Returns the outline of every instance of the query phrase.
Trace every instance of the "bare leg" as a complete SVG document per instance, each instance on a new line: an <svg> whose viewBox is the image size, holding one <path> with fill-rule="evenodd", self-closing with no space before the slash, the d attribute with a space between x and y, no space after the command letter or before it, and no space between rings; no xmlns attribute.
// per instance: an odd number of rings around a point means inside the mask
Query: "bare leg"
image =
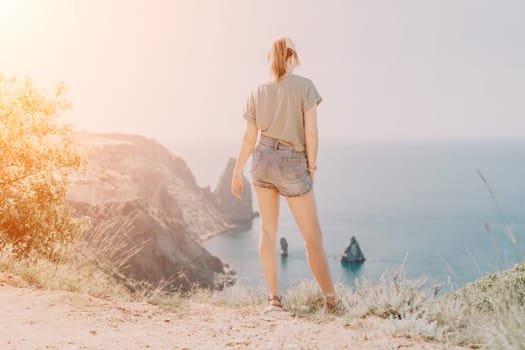
<svg viewBox="0 0 525 350"><path fill-rule="evenodd" d="M319 222L315 198L313 189L305 194L297 197L286 197L288 204L295 218L304 239L305 243L308 262L313 273L323 293L327 296L332 297L335 293L333 283L324 249L321 228Z"/></svg>
<svg viewBox="0 0 525 350"><path fill-rule="evenodd" d="M273 189L269 189L256 186L253 186L257 197L258 206L260 215L261 227L259 243L259 255L263 273L270 291L273 295L280 295L278 285L277 262L276 241L278 224L280 199L278 190Z"/></svg>

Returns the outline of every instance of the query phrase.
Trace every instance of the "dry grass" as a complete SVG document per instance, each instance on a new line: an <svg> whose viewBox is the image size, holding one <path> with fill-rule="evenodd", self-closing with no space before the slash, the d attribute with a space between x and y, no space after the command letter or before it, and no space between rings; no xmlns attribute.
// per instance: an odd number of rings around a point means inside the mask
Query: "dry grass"
<svg viewBox="0 0 525 350"><path fill-rule="evenodd" d="M522 331L525 325L525 260L508 270L487 276L465 286L461 290L438 297L439 286L424 275L415 279L406 279L403 269L389 273L385 272L378 281L370 281L363 278L357 281L356 287L348 287L340 283L336 283L336 290L347 311L341 316L334 316L324 312L323 296L316 282L312 279L298 280L284 295L285 310L301 317L320 323L333 321L337 317L349 323L356 318L363 318L372 315L386 319L381 325L391 332L399 332L451 345L456 345L487 349L525 349L525 336ZM190 300L202 303L241 308L263 305L267 290L259 290L238 284L222 292L196 291L190 295ZM485 306L485 300L490 300L490 309Z"/></svg>
<svg viewBox="0 0 525 350"><path fill-rule="evenodd" d="M27 254L19 254L16 247L5 240L0 240L3 244L0 248L0 271L17 275L30 285L51 290L62 290L87 294L101 298L131 301L142 301L168 308L178 308L181 304L182 296L176 293L168 293L162 285L154 286L146 282L136 280L127 276L124 272L128 262L134 255L140 251L141 247L126 248L123 240L119 239L119 235L126 235L130 228L126 225L121 226L118 232L108 231L114 233L110 235L104 233L114 225L114 220L107 217L103 218L95 217L99 224L95 225L86 220L83 239L70 244L54 245L51 253L47 255L37 251ZM127 222L133 222L131 216Z"/></svg>
<svg viewBox="0 0 525 350"><path fill-rule="evenodd" d="M474 348L497 349L525 349L525 336L523 331L525 324L525 310L524 301L525 287L524 278L525 260L510 269L490 276L498 276L497 281L491 287L487 287L484 279L474 282L455 293L438 298L435 284L429 283L428 277L424 275L417 279L407 280L401 271L383 275L379 281L374 282L363 279L354 289L338 284L336 289L346 309L343 319L349 322L354 318L361 318L373 315L389 320L385 324L390 330L454 345L470 346ZM332 320L334 316L325 314L322 310L322 295L314 280L306 280L298 283L286 292L286 299L289 310L301 316L320 322ZM492 307L488 309L473 304L471 300L485 300L488 294L499 297L489 297Z"/></svg>
<svg viewBox="0 0 525 350"><path fill-rule="evenodd" d="M187 294L188 298L195 302L207 303L219 306L225 306L234 308L249 307L255 307L262 304L264 302L266 294L262 291L252 287L240 284L235 284L221 291L214 291L202 289L195 289Z"/></svg>
<svg viewBox="0 0 525 350"><path fill-rule="evenodd" d="M54 290L64 290L88 294L99 297L129 298L130 294L127 288L120 283L103 269L89 261L86 254L77 255L70 252L63 252L59 260L53 261L46 257L35 254L30 254L26 256L16 258L16 253L13 247L9 245L6 245L0 249L0 271L11 273L21 277L30 284L39 287Z"/></svg>
<svg viewBox="0 0 525 350"><path fill-rule="evenodd" d="M345 313L339 317L349 323L353 319L374 315L386 319L384 326L390 330L450 344L490 349L525 349L525 336L522 331L525 326L525 260L506 271L489 275L463 287L458 291L441 297L437 296L439 287L425 275L415 279L407 279L402 269L389 273L384 273L378 281L370 281L363 278L356 281L355 287L348 287L336 282L336 290L346 309ZM51 261L44 257L30 255L24 258L15 258L16 254L8 244L0 250L0 270L18 275L30 284L44 288L65 290L89 294L94 296L118 300L143 301L172 310L186 310L190 301L234 308L244 308L259 307L264 304L266 291L238 284L219 292L197 289L185 294L167 292L160 286L153 286L123 278L118 272L118 264L81 243L62 252L58 261ZM332 321L336 316L325 314L322 294L316 282L311 280L298 280L285 292L284 299L286 311L315 322Z"/></svg>

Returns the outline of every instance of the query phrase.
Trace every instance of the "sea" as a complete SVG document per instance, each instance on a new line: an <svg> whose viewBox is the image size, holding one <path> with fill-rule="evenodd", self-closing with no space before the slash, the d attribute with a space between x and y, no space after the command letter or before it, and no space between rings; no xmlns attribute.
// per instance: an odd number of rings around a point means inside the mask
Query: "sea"
<svg viewBox="0 0 525 350"><path fill-rule="evenodd" d="M484 275L506 269L525 258L525 140L346 141L320 139L314 190L325 248L333 279L351 287L361 280L377 281L383 276L400 271L408 278L418 278L425 275L433 285L440 285L440 293L456 290ZM236 232L222 234L206 240L203 244L210 252L229 264L236 272L237 282L257 288L266 287L258 256L259 218L255 218L249 228ZM237 158L240 146L240 140L205 140L197 142L169 140L163 143L176 155L184 158L194 174L199 185L215 188L229 158ZM284 197L281 197L278 239L285 237L288 243L288 257L282 258L278 255L279 286L283 292L299 280L313 278L307 261L303 239ZM354 235L366 259L364 263L357 265L341 264L340 257ZM244 169L244 175L249 179L250 158ZM257 201L253 192L254 209L257 210Z"/></svg>

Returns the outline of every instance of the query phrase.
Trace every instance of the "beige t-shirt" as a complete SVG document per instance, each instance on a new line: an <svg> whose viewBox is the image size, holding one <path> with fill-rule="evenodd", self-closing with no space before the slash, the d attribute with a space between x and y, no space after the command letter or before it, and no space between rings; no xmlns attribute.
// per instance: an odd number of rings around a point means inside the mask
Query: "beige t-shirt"
<svg viewBox="0 0 525 350"><path fill-rule="evenodd" d="M284 143L290 145L297 151L301 152L305 150L304 112L308 110L313 106L321 102L322 98L311 80L305 77L293 74L290 74L275 82L270 81L259 84L250 94L244 107L243 116L247 121L253 123L261 130L261 134L278 139Z"/></svg>

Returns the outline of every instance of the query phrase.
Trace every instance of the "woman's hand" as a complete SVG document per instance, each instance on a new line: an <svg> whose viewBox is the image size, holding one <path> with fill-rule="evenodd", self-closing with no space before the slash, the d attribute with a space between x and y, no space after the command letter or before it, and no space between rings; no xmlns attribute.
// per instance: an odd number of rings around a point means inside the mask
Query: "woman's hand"
<svg viewBox="0 0 525 350"><path fill-rule="evenodd" d="M311 180L312 186L314 183L314 178L315 170L310 170L309 168L308 172Z"/></svg>
<svg viewBox="0 0 525 350"><path fill-rule="evenodd" d="M242 175L243 174L234 172L232 179L231 187L231 191L234 196L240 200L242 199L240 195L243 191L243 182Z"/></svg>

